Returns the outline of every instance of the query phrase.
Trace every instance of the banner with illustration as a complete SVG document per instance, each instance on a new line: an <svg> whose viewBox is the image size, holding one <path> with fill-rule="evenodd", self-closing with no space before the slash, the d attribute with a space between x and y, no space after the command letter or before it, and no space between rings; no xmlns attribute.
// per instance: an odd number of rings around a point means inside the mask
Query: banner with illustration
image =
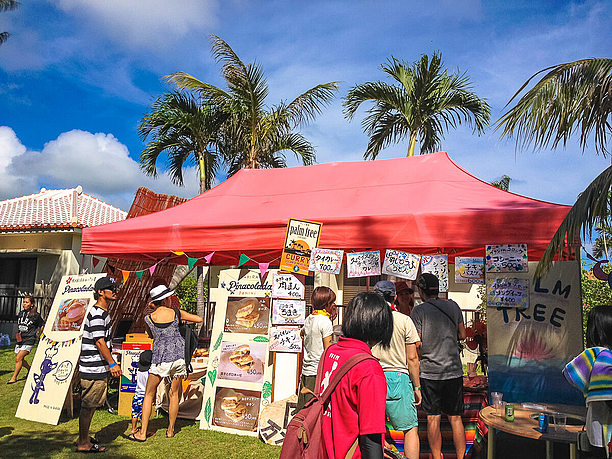
<svg viewBox="0 0 612 459"><path fill-rule="evenodd" d="M280 262L280 271L285 272L290 272L303 275L308 275L312 250L318 246L321 230L322 223L296 219L289 219L286 232L285 243Z"/></svg>
<svg viewBox="0 0 612 459"><path fill-rule="evenodd" d="M504 245L485 245L485 251L486 273L503 272L528 272L528 255L527 244L506 244Z"/></svg>
<svg viewBox="0 0 612 459"><path fill-rule="evenodd" d="M439 292L447 292L449 283L448 276L448 255L444 254L440 254L438 255L423 255L421 258L421 271L424 273L430 273L436 276L439 281Z"/></svg>
<svg viewBox="0 0 612 459"><path fill-rule="evenodd" d="M375 276L381 274L381 267L380 250L373 251L346 253L347 263L347 278Z"/></svg>
<svg viewBox="0 0 612 459"><path fill-rule="evenodd" d="M247 270L246 275L242 269L229 269L219 272L219 287L210 290L211 300L216 303L209 355L209 360L200 421L200 428L251 436L256 436L260 409L270 404L272 392L272 372L269 360L269 333L271 325L271 303L272 281L278 270L268 270L262 277L260 269Z"/></svg>
<svg viewBox="0 0 612 459"><path fill-rule="evenodd" d="M410 280L415 280L418 273L420 259L420 255L395 250L387 249L385 253L385 257L382 269L382 273L399 277Z"/></svg>
<svg viewBox="0 0 612 459"><path fill-rule="evenodd" d="M485 284L484 263L484 259L481 257L455 257L455 283L460 284Z"/></svg>
<svg viewBox="0 0 612 459"><path fill-rule="evenodd" d="M57 425L70 385L75 369L77 369L81 348L83 322L89 310L95 302L93 297L95 281L105 274L85 274L81 275L64 276L61 280L44 328L36 353L33 359L16 413L16 417L49 424Z"/></svg>
<svg viewBox="0 0 612 459"><path fill-rule="evenodd" d="M505 401L517 403L526 402L556 403L578 405L584 405L584 396L567 382L561 372L565 365L584 349L582 339L582 318L580 276L580 265L578 261L554 262L551 269L542 279L534 280L533 275L525 272L508 274L487 274L487 283L494 283L498 279L522 279L529 287L529 303L526 309L499 306L487 308L487 328L489 360L489 388L491 392L501 392ZM536 263L530 263L529 272L534 273Z"/></svg>

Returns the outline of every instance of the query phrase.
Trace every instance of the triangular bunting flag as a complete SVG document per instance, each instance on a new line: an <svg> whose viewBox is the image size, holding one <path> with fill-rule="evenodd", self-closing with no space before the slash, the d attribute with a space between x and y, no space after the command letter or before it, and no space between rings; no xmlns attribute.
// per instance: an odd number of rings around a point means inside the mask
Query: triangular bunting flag
<svg viewBox="0 0 612 459"><path fill-rule="evenodd" d="M142 270L138 271L136 271L136 274L139 280L142 280L143 274L144 271Z"/></svg>
<svg viewBox="0 0 612 459"><path fill-rule="evenodd" d="M111 265L108 265L108 267L112 274L116 273L115 272L115 267Z"/></svg>
<svg viewBox="0 0 612 459"><path fill-rule="evenodd" d="M100 261L101 260L95 257L92 257L92 262L94 269L99 263Z"/></svg>
<svg viewBox="0 0 612 459"><path fill-rule="evenodd" d="M156 268L157 264L154 265L149 268L150 275L152 276Z"/></svg>
<svg viewBox="0 0 612 459"><path fill-rule="evenodd" d="M249 261L250 259L247 255L243 254L241 254L240 257L238 267L240 267Z"/></svg>
<svg viewBox="0 0 612 459"><path fill-rule="evenodd" d="M123 281L124 283L127 282L128 279L130 274L130 271L123 271L122 269Z"/></svg>
<svg viewBox="0 0 612 459"><path fill-rule="evenodd" d="M246 268L241 268L239 273L238 280L239 281L246 275L250 272L250 269Z"/></svg>
<svg viewBox="0 0 612 459"><path fill-rule="evenodd" d="M171 252L174 254L178 256L184 255L184 252L180 251L178 252Z"/></svg>
<svg viewBox="0 0 612 459"><path fill-rule="evenodd" d="M188 266L190 270L195 264L198 260L198 258L192 258L188 257Z"/></svg>
<svg viewBox="0 0 612 459"><path fill-rule="evenodd" d="M215 252L214 251L204 257L206 264L210 264L213 256Z"/></svg>
<svg viewBox="0 0 612 459"><path fill-rule="evenodd" d="M269 263L259 263L260 275L260 277L263 277L267 271L269 267Z"/></svg>

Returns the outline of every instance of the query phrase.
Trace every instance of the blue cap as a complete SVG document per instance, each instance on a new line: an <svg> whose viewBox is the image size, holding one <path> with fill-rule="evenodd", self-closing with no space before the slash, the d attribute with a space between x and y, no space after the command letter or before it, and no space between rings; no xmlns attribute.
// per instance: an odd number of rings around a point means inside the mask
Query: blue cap
<svg viewBox="0 0 612 459"><path fill-rule="evenodd" d="M395 296L396 294L396 288L394 283L389 281L384 280L376 283L373 290L384 295L386 294L388 295Z"/></svg>

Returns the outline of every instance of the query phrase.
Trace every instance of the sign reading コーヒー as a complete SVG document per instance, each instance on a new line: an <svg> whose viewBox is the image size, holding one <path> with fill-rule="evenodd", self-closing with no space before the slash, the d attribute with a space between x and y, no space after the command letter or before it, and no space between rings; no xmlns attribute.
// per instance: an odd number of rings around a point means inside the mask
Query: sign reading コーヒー
<svg viewBox="0 0 612 459"><path fill-rule="evenodd" d="M308 221L295 219L290 219L287 228L284 248L280 262L280 270L284 272L289 272L299 274L308 275L311 254L313 249L318 246L322 223Z"/></svg>

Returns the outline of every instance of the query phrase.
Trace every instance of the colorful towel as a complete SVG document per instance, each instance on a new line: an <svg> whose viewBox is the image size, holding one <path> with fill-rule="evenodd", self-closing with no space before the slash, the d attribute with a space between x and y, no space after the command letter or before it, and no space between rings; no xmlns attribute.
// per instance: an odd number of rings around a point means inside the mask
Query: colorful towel
<svg viewBox="0 0 612 459"><path fill-rule="evenodd" d="M587 349L566 365L563 371L564 375L569 382L574 385L583 392L586 398L586 402L612 400L612 352L606 348L602 347L594 347Z"/></svg>

